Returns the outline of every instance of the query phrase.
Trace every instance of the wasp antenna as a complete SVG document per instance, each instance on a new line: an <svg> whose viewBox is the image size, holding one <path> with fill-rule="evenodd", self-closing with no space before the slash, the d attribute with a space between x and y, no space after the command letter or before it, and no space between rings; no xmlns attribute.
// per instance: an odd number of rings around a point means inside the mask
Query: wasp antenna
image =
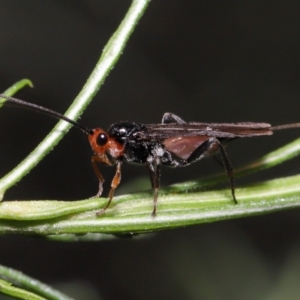
<svg viewBox="0 0 300 300"><path fill-rule="evenodd" d="M287 124L275 126L272 126L270 129L275 131L276 130L291 129L296 128L300 128L300 123L290 123L292 124Z"/></svg>
<svg viewBox="0 0 300 300"><path fill-rule="evenodd" d="M27 102L23 100L4 95L5 94L0 94L0 98L4 98L7 101L15 104L20 106L27 107L34 110L44 113L53 117L59 119L63 120L75 126L87 134L93 134L93 130L86 127L81 125L75 121L70 119L67 117L57 112L47 108L31 103Z"/></svg>

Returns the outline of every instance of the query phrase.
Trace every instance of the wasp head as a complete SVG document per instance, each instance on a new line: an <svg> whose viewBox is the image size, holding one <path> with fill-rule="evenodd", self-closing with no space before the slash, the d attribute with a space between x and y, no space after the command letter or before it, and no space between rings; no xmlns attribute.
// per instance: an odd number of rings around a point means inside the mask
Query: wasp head
<svg viewBox="0 0 300 300"><path fill-rule="evenodd" d="M97 128L92 130L92 131L88 136L89 141L93 151L99 158L99 161L107 165L113 165L115 164L117 160L121 159L124 152L124 145L119 142L113 137L112 137L106 132L102 129L101 128Z"/></svg>

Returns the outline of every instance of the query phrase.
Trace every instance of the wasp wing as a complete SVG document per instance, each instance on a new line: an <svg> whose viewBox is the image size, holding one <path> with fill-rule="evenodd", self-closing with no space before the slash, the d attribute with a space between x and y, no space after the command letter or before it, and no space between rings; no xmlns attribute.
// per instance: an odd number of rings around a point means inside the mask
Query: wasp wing
<svg viewBox="0 0 300 300"><path fill-rule="evenodd" d="M257 136L272 135L273 133L270 124L266 123L254 123L250 122L236 123L206 123L188 122L190 123L177 124L179 123L159 124L149 124L144 126L148 129L147 130L135 133L135 138L142 140L162 140L174 137L180 137L203 136L221 138L227 138L229 139L243 137L250 137Z"/></svg>

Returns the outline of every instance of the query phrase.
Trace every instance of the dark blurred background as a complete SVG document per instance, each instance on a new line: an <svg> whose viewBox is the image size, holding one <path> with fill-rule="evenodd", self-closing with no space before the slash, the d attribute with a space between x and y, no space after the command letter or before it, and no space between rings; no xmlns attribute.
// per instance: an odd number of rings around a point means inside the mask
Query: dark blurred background
<svg viewBox="0 0 300 300"><path fill-rule="evenodd" d="M169 111L176 113L186 120L210 122L264 121L275 125L300 121L300 2L295 0L281 1L217 1L174 0L170 1L152 1L118 62L93 102L83 115L80 122L90 127L107 127L113 122L125 120L147 123L159 123L164 112ZM299 209L274 214L173 230L126 240L120 239L91 243L67 243L48 241L31 237L5 236L0 239L0 263L17 269L68 292L79 299L298 299L300 291L300 228ZM81 89L98 59L105 44L119 24L130 5L131 1L50 1L2 0L1 5L0 30L0 86L1 92L22 78L31 78L35 87L22 90L17 97L63 112ZM73 128L61 143L27 176L5 195L5 199L55 199L72 200L86 198L96 193L97 181L90 163L91 151L84 135ZM55 124L55 120L34 112L7 106L0 110L1 175L5 174L26 156ZM228 153L234 166L239 167L283 145L299 136L297 129L278 133L271 137L238 140L229 145ZM162 186L219 172L221 167L211 159L206 159L190 167L175 170L163 169ZM236 185L300 173L300 160L296 159L274 169L237 180ZM132 183L141 178L148 180L146 169L125 164L120 192L132 192ZM114 168L101 168L108 183L114 172Z"/></svg>

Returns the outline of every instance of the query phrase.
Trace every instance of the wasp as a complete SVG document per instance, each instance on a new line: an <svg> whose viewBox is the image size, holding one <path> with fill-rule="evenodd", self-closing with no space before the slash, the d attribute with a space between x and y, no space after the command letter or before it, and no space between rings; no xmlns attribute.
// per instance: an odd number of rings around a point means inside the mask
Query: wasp
<svg viewBox="0 0 300 300"><path fill-rule="evenodd" d="M272 135L275 130L294 128L300 128L300 123L295 123L276 126L266 123L243 122L237 123L212 123L186 122L178 116L168 112L163 115L161 123L157 124L141 124L133 122L123 121L112 124L106 131L101 128L90 129L72 120L57 112L47 108L15 98L0 94L0 98L6 99L6 101L42 112L51 116L68 122L77 127L86 134L94 154L92 157L92 165L99 182L99 188L96 197L100 197L103 190L104 179L98 167L98 163L110 166L116 166L116 172L112 180L107 203L96 215L100 215L106 211L112 200L116 189L120 183L121 179L121 169L123 162L145 165L149 171L151 184L154 194L152 216L156 216L158 195L160 184L161 170L161 166L178 167L185 167L202 159L220 152L223 164L230 183L232 198L235 204L237 204L232 166L225 148L227 143L238 138Z"/></svg>

